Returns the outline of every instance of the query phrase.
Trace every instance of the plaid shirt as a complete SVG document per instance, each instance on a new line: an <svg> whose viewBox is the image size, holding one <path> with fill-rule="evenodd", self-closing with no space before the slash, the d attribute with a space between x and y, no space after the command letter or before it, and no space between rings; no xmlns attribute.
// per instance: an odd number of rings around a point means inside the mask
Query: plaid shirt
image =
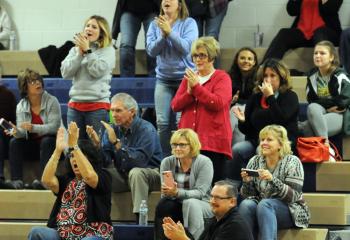
<svg viewBox="0 0 350 240"><path fill-rule="evenodd" d="M191 167L187 172L183 172L181 168L181 165L179 160L177 160L177 163L175 169L175 180L177 183L177 187L182 189L189 190L190 190L189 179L190 179Z"/></svg>

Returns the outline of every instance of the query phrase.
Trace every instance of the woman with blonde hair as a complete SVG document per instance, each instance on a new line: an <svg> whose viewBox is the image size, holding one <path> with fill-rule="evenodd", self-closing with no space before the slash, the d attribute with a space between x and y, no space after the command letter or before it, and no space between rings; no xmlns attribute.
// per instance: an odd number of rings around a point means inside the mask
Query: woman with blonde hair
<svg viewBox="0 0 350 240"><path fill-rule="evenodd" d="M198 38L198 29L195 20L189 17L187 7L184 0L162 0L160 11L160 15L151 24L147 33L146 49L148 54L157 59L156 74L157 79L155 89L155 106L157 122L157 127L164 156L169 156L171 151L169 142L175 121L170 121L175 117L171 110L170 103L178 88L185 73L185 69L194 67L191 57L190 52L192 42Z"/></svg>
<svg viewBox="0 0 350 240"><path fill-rule="evenodd" d="M304 200L302 192L304 177L303 167L300 160L292 154L290 142L288 138L286 129L279 125L268 125L261 130L259 134L260 143L258 149L258 154L250 159L246 169L242 169L241 174L243 181L241 192L243 199L239 207L239 212L246 221L255 235L259 235L259 239L266 240L277 239L277 230L295 227L305 228L309 225L310 217L309 210ZM249 170L257 171L257 175L253 176Z"/></svg>
<svg viewBox="0 0 350 240"><path fill-rule="evenodd" d="M111 43L111 36L108 22L102 16L93 15L86 20L84 27L83 32L76 34L74 38L75 47L71 49L68 55L62 62L61 67L61 72L64 79L72 79L72 86L69 92L70 98L68 105L67 120L68 124L72 121L76 122L79 128L85 129L86 125L91 125L98 133L101 127L100 120L107 121L108 117L108 111L110 107L110 83L112 76L112 71L115 66L115 51ZM88 138L85 131L80 131L80 138Z"/></svg>
<svg viewBox="0 0 350 240"><path fill-rule="evenodd" d="M212 37L201 37L193 43L191 51L193 60L196 66L196 72L188 68L179 88L171 104L172 108L175 112L181 112L181 118L179 124L179 128L192 128L198 135L202 146L201 153L212 160L214 168L214 172L213 183L223 178L226 160L232 158L232 151L231 147L232 135L230 120L230 105L232 97L231 80L228 74L222 70L215 69L214 63L220 52L220 47L218 42Z"/></svg>
<svg viewBox="0 0 350 240"><path fill-rule="evenodd" d="M310 71L307 78L307 84L306 88L307 100L309 104L307 108L307 121L300 123L299 127L305 136L321 136L327 139L326 144L328 144L328 137L333 136L341 132L343 128L343 121L350 121L350 119L345 119L343 116L345 111L349 111L350 99L350 81L349 77L343 69L339 67L339 61L336 49L332 43L328 41L322 41L317 43L314 49L314 62L315 68Z"/></svg>
<svg viewBox="0 0 350 240"><path fill-rule="evenodd" d="M170 141L173 155L165 158L161 163L160 169L162 174L161 185L162 198L156 207L155 226L156 239L165 239L162 226L164 217L171 217L176 221L182 221L184 225L193 236L197 240L204 228L204 218L212 217L211 209L209 203L209 197L213 175L213 167L209 158L200 154L201 144L196 133L191 129L184 128L176 131L172 136ZM166 179L168 174L172 174L174 181L169 183Z"/></svg>

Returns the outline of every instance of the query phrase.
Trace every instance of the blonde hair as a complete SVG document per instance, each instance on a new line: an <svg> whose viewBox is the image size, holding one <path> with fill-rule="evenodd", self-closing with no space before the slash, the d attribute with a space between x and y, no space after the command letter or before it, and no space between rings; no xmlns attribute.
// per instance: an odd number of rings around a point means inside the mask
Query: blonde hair
<svg viewBox="0 0 350 240"><path fill-rule="evenodd" d="M185 0L178 0L178 18L183 20L184 19L188 18L189 16L189 12L187 6L185 2ZM160 7L160 15L164 15L164 11L162 7Z"/></svg>
<svg viewBox="0 0 350 240"><path fill-rule="evenodd" d="M198 137L197 133L192 130L193 129L185 128L181 128L183 129L178 129L178 130L174 132L170 140L170 144L172 144L178 142L181 137L185 138L188 142L190 147L190 153L189 153L191 157L195 157L199 155L201 147L201 144ZM174 150L172 150L172 154L174 154Z"/></svg>
<svg viewBox="0 0 350 240"><path fill-rule="evenodd" d="M280 125L276 125L272 124L274 125L269 125L265 127L260 131L259 135L259 139L261 142L261 139L267 137L265 136L271 135L277 139L281 146L279 153L280 157L282 158L289 154L293 153L291 149L291 142L289 141L286 129L282 126ZM259 144L258 148L258 152L261 156L262 154L260 144Z"/></svg>
<svg viewBox="0 0 350 240"><path fill-rule="evenodd" d="M100 29L100 35L97 41L98 47L98 48L102 48L107 47L111 45L112 39L109 25L107 21L104 17L98 15L94 15L90 17L85 21L84 27L84 29L86 25L91 19L95 19Z"/></svg>
<svg viewBox="0 0 350 240"><path fill-rule="evenodd" d="M210 37L201 37L196 40L192 43L191 49L191 53L192 55L196 53L197 49L202 48L206 49L208 56L209 60L211 61L218 57L220 54L220 45L218 41L213 37L209 36Z"/></svg>

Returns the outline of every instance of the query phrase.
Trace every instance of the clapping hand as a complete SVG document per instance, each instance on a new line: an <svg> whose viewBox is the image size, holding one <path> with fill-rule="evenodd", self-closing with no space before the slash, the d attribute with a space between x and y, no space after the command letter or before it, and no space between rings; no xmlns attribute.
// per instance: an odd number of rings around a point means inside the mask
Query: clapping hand
<svg viewBox="0 0 350 240"><path fill-rule="evenodd" d="M197 84L199 83L199 78L197 74L198 73L195 73L192 69L188 68L187 68L185 72L185 78L186 78L188 82L188 87L187 85L188 89L189 93L190 93L192 88Z"/></svg>
<svg viewBox="0 0 350 240"><path fill-rule="evenodd" d="M186 234L185 230L183 226L180 222L175 223L170 217L167 217L163 218L163 225L164 234L168 239L173 240L187 240L189 239Z"/></svg>
<svg viewBox="0 0 350 240"><path fill-rule="evenodd" d="M76 34L75 35L73 41L75 45L79 48L79 52L81 56L82 55L89 49L90 45L90 43L88 39L84 33L78 33Z"/></svg>
<svg viewBox="0 0 350 240"><path fill-rule="evenodd" d="M168 21L167 17L163 15L158 15L160 16L155 18L155 19L158 26L162 32L163 36L166 37L170 34L171 30L171 26L169 21Z"/></svg>
<svg viewBox="0 0 350 240"><path fill-rule="evenodd" d="M232 110L234 114L237 118L239 121L244 122L245 120L245 115L244 113L239 107L235 106L232 108Z"/></svg>
<svg viewBox="0 0 350 240"><path fill-rule="evenodd" d="M56 141L56 149L61 153L68 147L67 142L65 140L65 131L63 127L60 127L57 132Z"/></svg>
<svg viewBox="0 0 350 240"><path fill-rule="evenodd" d="M79 129L76 123L72 121L69 125L68 128L68 147L71 148L72 148L77 145L79 136Z"/></svg>
<svg viewBox="0 0 350 240"><path fill-rule="evenodd" d="M104 125L104 126L107 132L108 136L109 142L113 144L114 143L118 140L118 139L114 130L111 125L103 121L100 122ZM120 141L119 144L116 146L120 147Z"/></svg>
<svg viewBox="0 0 350 240"><path fill-rule="evenodd" d="M97 133L93 128L92 126L88 125L86 127L87 136L88 135L90 139L93 143L95 146L99 146L100 144L100 138Z"/></svg>

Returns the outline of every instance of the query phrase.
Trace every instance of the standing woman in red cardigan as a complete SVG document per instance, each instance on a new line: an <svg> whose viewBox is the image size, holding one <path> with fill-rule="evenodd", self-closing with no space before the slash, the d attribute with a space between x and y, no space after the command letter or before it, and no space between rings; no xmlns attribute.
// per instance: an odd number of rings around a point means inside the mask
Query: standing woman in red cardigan
<svg viewBox="0 0 350 240"><path fill-rule="evenodd" d="M224 172L225 160L232 158L231 142L232 140L232 132L230 122L230 115L229 110L232 97L231 79L225 71L215 69L214 64L215 58L219 56L220 50L219 43L212 37L201 37L192 44L191 52L193 61L196 66L196 71L187 68L185 75L177 92L171 103L172 109L176 112L182 112L181 118L179 124L179 128L192 128L198 135L202 146L201 153L209 157L213 161L214 172L213 183L224 177Z"/></svg>

